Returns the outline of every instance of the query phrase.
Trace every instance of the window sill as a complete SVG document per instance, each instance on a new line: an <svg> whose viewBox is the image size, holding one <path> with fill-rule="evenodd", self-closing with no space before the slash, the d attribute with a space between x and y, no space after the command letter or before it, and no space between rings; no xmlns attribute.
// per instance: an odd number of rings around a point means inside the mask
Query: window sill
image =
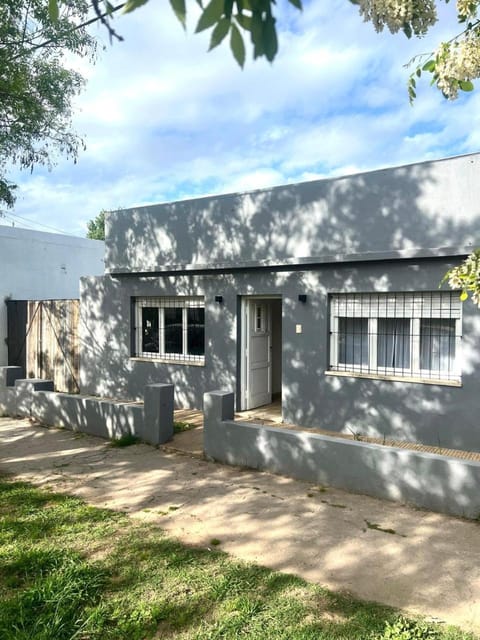
<svg viewBox="0 0 480 640"><path fill-rule="evenodd" d="M132 356L129 360L136 362L146 362L154 364L173 364L177 365L186 366L205 367L205 360L197 360L197 361L177 359L173 359L161 357L155 358L151 358L136 356Z"/></svg>
<svg viewBox="0 0 480 640"><path fill-rule="evenodd" d="M437 379L433 379L417 377L412 377L388 375L342 371L327 370L323 373L327 376L357 378L377 380L383 380L397 382L401 382L441 386L462 387L462 383L458 381Z"/></svg>

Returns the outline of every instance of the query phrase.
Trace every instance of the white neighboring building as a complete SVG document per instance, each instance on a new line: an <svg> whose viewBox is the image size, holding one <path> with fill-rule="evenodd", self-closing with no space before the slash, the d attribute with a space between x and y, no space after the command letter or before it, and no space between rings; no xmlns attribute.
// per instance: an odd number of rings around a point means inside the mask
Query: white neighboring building
<svg viewBox="0 0 480 640"><path fill-rule="evenodd" d="M6 299L31 300L71 298L79 298L79 280L81 276L104 274L104 242L71 236L20 229L0 225L0 366L8 364L8 355L6 342L7 334L7 312Z"/></svg>

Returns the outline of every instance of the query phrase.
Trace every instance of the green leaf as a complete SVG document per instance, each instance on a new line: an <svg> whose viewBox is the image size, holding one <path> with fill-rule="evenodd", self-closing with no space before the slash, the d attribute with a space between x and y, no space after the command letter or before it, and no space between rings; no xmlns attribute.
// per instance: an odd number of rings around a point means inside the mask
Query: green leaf
<svg viewBox="0 0 480 640"><path fill-rule="evenodd" d="M50 18L53 22L57 22L59 17L59 11L58 0L49 0L48 10L49 12Z"/></svg>
<svg viewBox="0 0 480 640"><path fill-rule="evenodd" d="M222 16L224 11L224 0L212 0L205 8L197 24L195 32L197 33L209 28L218 22Z"/></svg>
<svg viewBox="0 0 480 640"><path fill-rule="evenodd" d="M436 64L434 60L429 60L423 65L422 70L424 71L433 72L435 69Z"/></svg>
<svg viewBox="0 0 480 640"><path fill-rule="evenodd" d="M148 2L148 0L127 0L123 9L123 13L128 13L133 11L140 7Z"/></svg>
<svg viewBox="0 0 480 640"><path fill-rule="evenodd" d="M221 43L228 33L230 29L231 23L229 19L224 17L219 20L212 33L209 50L210 51Z"/></svg>
<svg viewBox="0 0 480 640"><path fill-rule="evenodd" d="M236 14L235 18L237 22L243 29L247 31L251 31L252 25L252 19L251 17L244 14Z"/></svg>
<svg viewBox="0 0 480 640"><path fill-rule="evenodd" d="M254 60L264 55L263 28L263 23L260 12L255 12L252 16L252 20L250 32L251 41L254 46Z"/></svg>
<svg viewBox="0 0 480 640"><path fill-rule="evenodd" d="M182 25L185 30L186 27L186 11L185 0L170 0L171 6L177 18Z"/></svg>
<svg viewBox="0 0 480 640"><path fill-rule="evenodd" d="M415 70L417 71L415 72L418 78L419 77L420 79L421 75L421 70L419 67Z"/></svg>
<svg viewBox="0 0 480 640"><path fill-rule="evenodd" d="M278 43L276 30L275 25L275 19L270 14L264 23L263 38L265 54L268 61L272 62L278 50Z"/></svg>
<svg viewBox="0 0 480 640"><path fill-rule="evenodd" d="M468 295L467 291L463 290L460 295L460 300L463 302L467 300L468 299Z"/></svg>
<svg viewBox="0 0 480 640"><path fill-rule="evenodd" d="M233 0L224 0L224 15L229 19L231 18L233 9L233 4L234 4Z"/></svg>
<svg viewBox="0 0 480 640"><path fill-rule="evenodd" d="M240 32L238 28L235 24L231 24L231 31L230 46L234 57L237 62L242 69L244 65L245 61L245 46Z"/></svg>
<svg viewBox="0 0 480 640"><path fill-rule="evenodd" d="M474 89L474 85L473 84L471 81L467 80L468 81L459 81L459 86L461 90L468 92L472 91Z"/></svg>
<svg viewBox="0 0 480 640"><path fill-rule="evenodd" d="M410 39L412 36L412 29L410 24L406 22L403 25L403 31L407 37L408 38Z"/></svg>
<svg viewBox="0 0 480 640"><path fill-rule="evenodd" d="M297 8L297 9L302 10L303 10L303 8L301 0L289 0L290 4L291 4Z"/></svg>

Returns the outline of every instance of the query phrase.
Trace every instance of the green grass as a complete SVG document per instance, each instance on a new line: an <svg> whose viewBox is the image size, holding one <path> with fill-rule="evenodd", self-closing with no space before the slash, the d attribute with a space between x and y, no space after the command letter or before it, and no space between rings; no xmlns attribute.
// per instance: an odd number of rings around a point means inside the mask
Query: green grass
<svg viewBox="0 0 480 640"><path fill-rule="evenodd" d="M430 626L424 627L408 621L399 622L399 613L381 605L359 601L347 595L334 593L290 575L273 572L262 567L237 561L211 548L192 548L166 536L157 526L133 521L123 514L88 506L79 499L38 489L26 484L5 480L0 482L0 639L5 640L144 640L151 638L177 638L183 640L245 639L252 640L363 640L387 638L437 638L441 640L467 640L475 637L451 628ZM420 634L393 636L411 628Z"/></svg>
<svg viewBox="0 0 480 640"><path fill-rule="evenodd" d="M140 443L140 438L132 434L125 434L117 438L115 438L110 441L110 446L115 447L126 447Z"/></svg>
<svg viewBox="0 0 480 640"><path fill-rule="evenodd" d="M183 431L188 431L193 429L196 428L194 424L188 423L187 422L175 421L173 427L174 425L174 432L175 434L185 432Z"/></svg>

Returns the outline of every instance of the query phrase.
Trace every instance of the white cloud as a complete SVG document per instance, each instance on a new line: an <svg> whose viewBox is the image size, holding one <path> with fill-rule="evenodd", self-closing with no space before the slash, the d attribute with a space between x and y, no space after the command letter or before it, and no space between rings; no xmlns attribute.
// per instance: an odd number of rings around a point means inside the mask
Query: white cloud
<svg viewBox="0 0 480 640"><path fill-rule="evenodd" d="M79 66L88 79L87 89L78 99L74 122L76 130L86 136L87 148L76 165L63 159L51 173L39 168L31 174L11 174L22 185L14 214L82 234L86 224L99 210L225 191L246 190L440 157L479 149L479 96L464 97L456 104L448 104L424 82L414 107L410 108L405 90L409 71L402 66L414 53L431 49L438 38L448 33L442 25L422 42L375 32L360 20L355 6L343 0L307 3L302 14L286 3L279 3L280 53L272 66L264 61L248 62L243 72L239 70L225 45L207 54L208 34L192 35L195 16L191 19L190 33L186 36L169 8L161 8L152 0L144 8L115 20L117 30L125 36L125 42L107 46L94 67Z"/></svg>

